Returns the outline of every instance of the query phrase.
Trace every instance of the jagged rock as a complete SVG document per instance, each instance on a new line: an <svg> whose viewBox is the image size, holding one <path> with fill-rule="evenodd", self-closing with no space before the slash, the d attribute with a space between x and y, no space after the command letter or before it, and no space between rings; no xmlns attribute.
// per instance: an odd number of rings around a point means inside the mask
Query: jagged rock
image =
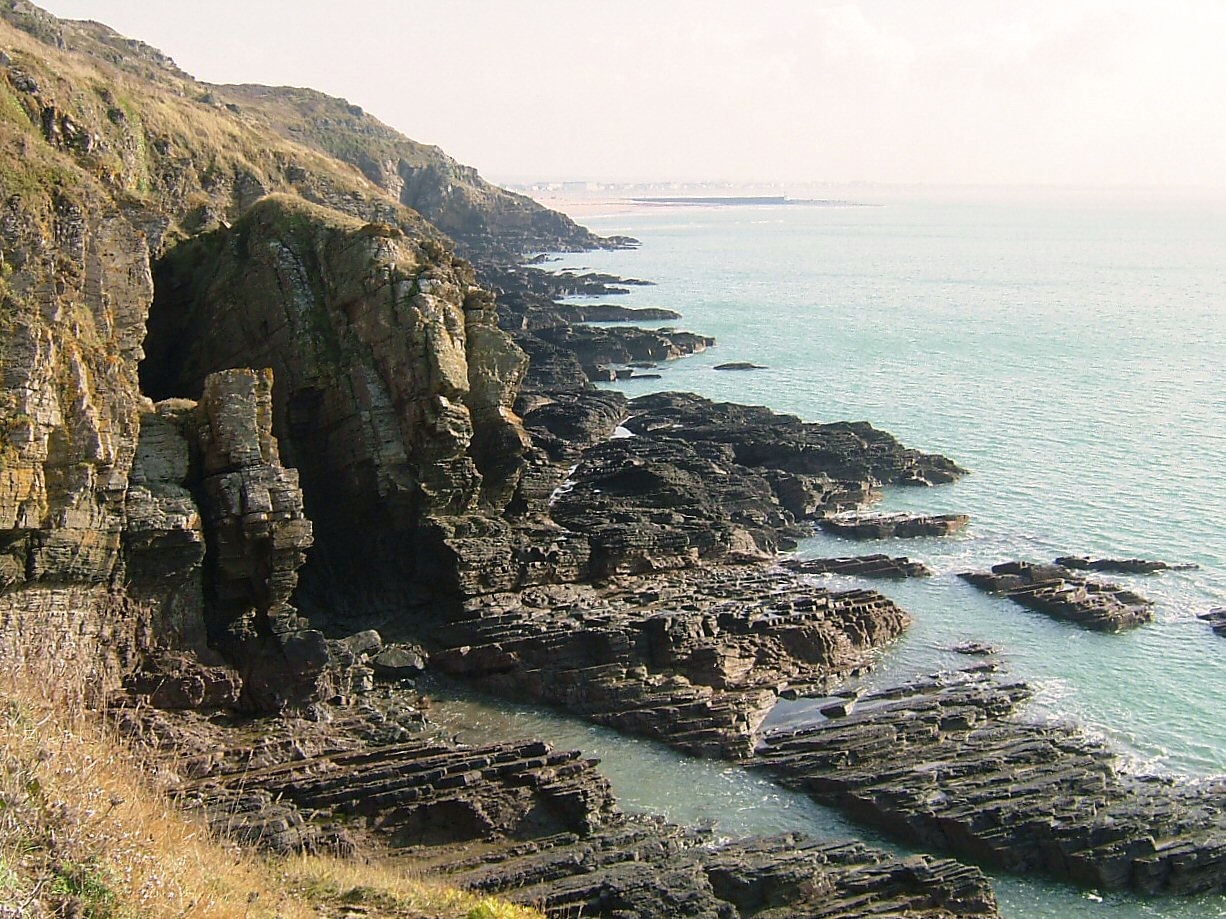
<svg viewBox="0 0 1226 919"><path fill-rule="evenodd" d="M997 917L995 897L980 870L926 855L902 860L858 843L818 843L800 835L718 841L709 829L680 827L652 815L624 816L593 761L536 741L470 747L447 740L414 719L390 696L363 710L334 709L326 723L280 718L233 726L191 713L168 714L140 708L119 709L113 719L166 771L179 774L178 793L185 804L200 809L219 833L277 852L323 851L427 861L452 884L541 906L550 916L582 915L615 919L674 915L738 919L753 916L815 916L850 919L868 914L926 917Z"/></svg>
<svg viewBox="0 0 1226 919"><path fill-rule="evenodd" d="M902 557L891 557L877 553L876 555L830 558L789 559L780 563L782 567L800 574L824 574L829 573L869 577L892 578L923 577L931 576L933 572L925 564Z"/></svg>
<svg viewBox="0 0 1226 919"><path fill-rule="evenodd" d="M1197 617L1208 622L1214 633L1222 637L1226 637L1226 608L1216 608Z"/></svg>
<svg viewBox="0 0 1226 919"><path fill-rule="evenodd" d="M312 542L312 525L303 512L297 472L281 465L277 442L272 433L272 375L267 371L231 370L208 376L195 417L195 445L200 473L201 514L209 547L206 610L209 643L239 670L244 686L244 703L261 711L312 697L328 660L325 642L288 601L297 583L297 573Z"/></svg>
<svg viewBox="0 0 1226 919"><path fill-rule="evenodd" d="M534 444L547 452L552 462L574 461L582 451L609 438L626 415L626 399L621 393L596 390L562 390L545 393L535 393L528 399L522 396L517 404L526 430L531 437Z"/></svg>
<svg viewBox="0 0 1226 919"><path fill-rule="evenodd" d="M1082 556L1063 556L1056 559L1054 563L1062 567L1075 570L1087 570L1114 573L1133 574L1145 574L1166 571L1195 570L1198 566L1191 564L1170 564L1165 562L1133 558L1129 559L1117 559L1107 558L1093 559Z"/></svg>
<svg viewBox="0 0 1226 919"><path fill-rule="evenodd" d="M694 564L700 560L755 557L763 559L778 548L790 548L805 531L779 502L769 479L756 471L736 464L731 447L719 444L695 444L648 435L610 440L586 450L568 480L568 487L554 496L549 513L556 521L589 539L594 577Z"/></svg>
<svg viewBox="0 0 1226 919"><path fill-rule="evenodd" d="M1137 626L1151 620L1153 616L1153 602L1136 593L1111 583L1088 581L1071 574L1064 567L1040 565L1019 561L1003 563L993 566L990 572L963 572L959 576L980 589L997 595L1004 596L1025 607L1096 630L1114 632Z"/></svg>
<svg viewBox="0 0 1226 919"><path fill-rule="evenodd" d="M523 353L493 324L493 301L472 283L471 270L431 242L374 233L335 214L272 195L231 229L180 247L158 267L160 297L151 314L147 382L155 389L193 392L210 369L235 363L272 367L277 376L272 419L286 461L300 471L308 514L317 526L317 544L300 595L321 613L339 605L333 595L345 591L345 605L355 617L365 608L383 609L400 604L409 583L435 578L424 557L442 550L421 544L432 532L426 518L498 510L511 500L523 467L528 438L511 408L526 362Z"/></svg>
<svg viewBox="0 0 1226 919"><path fill-rule="evenodd" d="M572 352L584 368L607 368L611 365L623 365L635 362L672 360L687 355L701 352L715 345L715 339L693 333L666 328L647 330L635 327L609 328L578 325L560 325L536 329L534 335L549 345Z"/></svg>
<svg viewBox="0 0 1226 919"><path fill-rule="evenodd" d="M745 756L752 750L755 730L788 686L812 693L867 664L873 649L897 637L909 622L907 615L888 599L871 591L831 592L777 572L735 567L686 571L612 582L602 589L583 585L559 585L473 599L436 626L431 642L433 667L491 689L547 702L626 731L658 737L688 752L717 756Z"/></svg>
<svg viewBox="0 0 1226 919"><path fill-rule="evenodd" d="M940 674L860 697L854 711L839 719L766 737L758 762L789 784L921 847L952 851L975 861L1021 874L1039 873L1089 887L1178 894L1220 891L1226 888L1226 816L1216 802L1226 790L1226 778L1199 780L1124 773L1109 748L1072 727L1020 721L1014 710L1032 694L1026 684L1001 682L978 669L954 674Z"/></svg>
<svg viewBox="0 0 1226 919"><path fill-rule="evenodd" d="M863 422L809 423L764 407L715 402L690 393L669 392L641 396L630 403L631 416L625 426L638 434L655 434L688 441L725 444L731 446L740 465L856 483L922 485L952 482L967 472L948 458L903 447L894 437Z"/></svg>
<svg viewBox="0 0 1226 919"><path fill-rule="evenodd" d="M925 515L904 513L888 514L846 513L822 518L818 523L822 528L839 536L860 540L946 536L961 530L969 521L969 516L961 514Z"/></svg>
<svg viewBox="0 0 1226 919"><path fill-rule="evenodd" d="M198 506L191 492L192 414L197 404L186 400L171 400L141 411L138 444L125 499L126 518L123 539L126 590L133 599L151 607L153 633L163 647L190 651L214 663L216 655L208 648L205 627L204 575L205 536Z"/></svg>
<svg viewBox="0 0 1226 919"><path fill-rule="evenodd" d="M739 919L752 916L851 919L868 915L921 917L998 916L994 894L980 871L947 860L922 857L900 860L855 843L821 844L798 834L718 843L710 833L638 818L587 839L562 834L484 857L476 856L443 864L440 869L454 883L541 907L551 916L575 915L651 919L665 915L698 919Z"/></svg>

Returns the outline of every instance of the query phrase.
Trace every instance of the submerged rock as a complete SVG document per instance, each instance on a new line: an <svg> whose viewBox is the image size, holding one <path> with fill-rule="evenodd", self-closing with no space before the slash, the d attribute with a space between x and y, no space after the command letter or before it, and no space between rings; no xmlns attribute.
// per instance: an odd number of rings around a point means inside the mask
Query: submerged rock
<svg viewBox="0 0 1226 919"><path fill-rule="evenodd" d="M1025 607L1096 630L1114 632L1138 626L1153 618L1153 602L1132 591L1111 583L1090 581L1071 574L1065 568L1018 561L994 565L990 572L962 572L959 577L987 592L1006 597Z"/></svg>
<svg viewBox="0 0 1226 919"><path fill-rule="evenodd" d="M712 369L718 371L742 371L768 369L764 366L755 364L750 362L739 361L737 362L729 362L716 365Z"/></svg>
<svg viewBox="0 0 1226 919"><path fill-rule="evenodd" d="M1217 608L1198 616L1198 618L1208 622L1214 633L1222 637L1226 638L1226 608Z"/></svg>

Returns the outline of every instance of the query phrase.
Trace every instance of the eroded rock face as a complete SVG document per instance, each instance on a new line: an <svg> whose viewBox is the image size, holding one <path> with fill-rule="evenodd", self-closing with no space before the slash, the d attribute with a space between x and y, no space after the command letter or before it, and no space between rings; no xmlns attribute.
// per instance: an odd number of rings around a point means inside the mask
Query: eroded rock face
<svg viewBox="0 0 1226 919"><path fill-rule="evenodd" d="M310 698L329 659L324 640L289 602L307 549L312 545L312 524L304 515L297 473L281 465L277 442L272 433L272 375L267 371L232 370L209 375L193 418L200 507L208 548L205 559L206 623L209 643L238 670L244 685L244 702L251 708L264 711Z"/></svg>
<svg viewBox="0 0 1226 919"><path fill-rule="evenodd" d="M1015 711L1033 692L1023 683L1000 681L991 676L992 664L955 674L940 674L860 697L853 711L811 727L767 736L759 762L793 786L920 846L949 851L1020 874L1039 873L1097 889L1129 889L1146 894L1216 892L1226 888L1226 816L1215 802L1226 787L1226 778L1190 782L1186 777L1135 776L1121 770L1112 750L1073 727L1024 721Z"/></svg>
<svg viewBox="0 0 1226 919"><path fill-rule="evenodd" d="M95 676L101 687L111 686L147 637L140 610L115 588L120 570L126 484L135 454L140 400L134 369L152 289L144 234L94 190L66 188L59 194L27 186L4 187L0 215L0 246L5 273L0 285L0 540L0 658L37 648L58 666ZM15 168L4 175L7 184L20 172Z"/></svg>
<svg viewBox="0 0 1226 919"><path fill-rule="evenodd" d="M159 267L159 300L151 320L146 382L156 392L196 392L209 372L228 366L270 366L277 377L271 418L287 462L300 471L309 516L316 522L319 581L303 585L318 607L329 592L347 584L376 603L394 603L410 583L437 579L420 550L431 516L449 517L505 507L519 482L527 438L512 407L527 361L494 321L492 300L475 286L467 268L440 248L409 238L390 228L359 224L290 199L267 198L233 229L182 247Z"/></svg>

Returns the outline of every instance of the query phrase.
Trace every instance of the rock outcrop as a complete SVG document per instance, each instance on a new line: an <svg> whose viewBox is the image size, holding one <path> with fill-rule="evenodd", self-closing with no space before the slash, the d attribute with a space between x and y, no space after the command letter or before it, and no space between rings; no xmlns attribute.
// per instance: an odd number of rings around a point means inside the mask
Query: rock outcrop
<svg viewBox="0 0 1226 919"><path fill-rule="evenodd" d="M537 905L552 916L637 917L679 916L718 919L758 916L816 916L845 919L871 914L927 917L998 917L993 889L979 870L929 855L901 859L858 843L819 843L798 834L731 841L717 839L710 829L680 827L653 815L623 815L596 761L534 741L469 746L449 741L423 719L412 698L390 693L370 697L366 706L333 711L325 723L273 718L234 728L190 713L170 715L143 708L117 709L114 720L176 778L182 802L201 811L226 837L281 853L308 851L407 859L415 872L423 863L452 884Z"/></svg>
<svg viewBox="0 0 1226 919"><path fill-rule="evenodd" d="M930 577L933 572L924 564L905 557L891 557L877 553L877 555L830 558L789 559L781 563L782 567L799 574L838 574L865 577L898 579L910 577Z"/></svg>
<svg viewBox="0 0 1226 919"><path fill-rule="evenodd" d="M317 568L328 571L328 583L308 580L306 595L316 608L328 606L332 591L345 586L377 603L394 604L409 582L435 580L419 548L428 518L498 510L510 501L521 476L527 437L511 407L526 365L525 356L495 324L491 298L474 285L470 270L440 247L388 227L364 224L290 198L267 197L235 226L180 246L158 265L159 294L151 317L144 379L156 395L196 394L206 374L228 366L270 366L276 375L272 412L274 429L287 460L301 475L308 515L317 524Z"/></svg>
<svg viewBox="0 0 1226 919"><path fill-rule="evenodd" d="M929 515L900 513L891 514L846 513L823 517L818 522L821 528L836 535L858 540L875 540L893 538L908 538L946 536L963 529L969 522L969 516L960 514Z"/></svg>
<svg viewBox="0 0 1226 919"><path fill-rule="evenodd" d="M1132 591L1111 583L1089 581L1072 574L1064 567L1039 565L1026 562L1009 562L996 565L988 572L963 572L960 577L984 591L1006 597L1027 608L1095 630L1113 632L1135 627L1151 620L1153 616L1153 602Z"/></svg>
<svg viewBox="0 0 1226 919"><path fill-rule="evenodd" d="M1128 574L1147 574L1168 571L1194 570L1198 567L1193 564L1173 564L1161 561L1132 558L1121 559L1117 558L1092 558L1084 556L1063 556L1055 559L1054 564L1073 570Z"/></svg>
<svg viewBox="0 0 1226 919"><path fill-rule="evenodd" d="M899 636L910 619L889 599L868 590L832 592L757 566L713 568L612 581L604 587L561 585L475 598L432 630L432 665L493 691L544 701L625 731L657 737L685 751L709 756L744 757L752 751L757 729L783 691L820 692L838 679L868 666L873 650Z"/></svg>
<svg viewBox="0 0 1226 919"><path fill-rule="evenodd" d="M851 713L807 728L768 736L758 761L789 784L918 846L946 851L1019 874L1038 873L1091 888L1156 893L1191 894L1226 890L1226 816L1216 802L1226 789L1226 777L1193 782L1186 778L1131 774L1123 770L1112 750L1073 727L1023 721L1015 711L1032 693L1024 683L997 681L987 665L957 674L940 674L862 696Z"/></svg>

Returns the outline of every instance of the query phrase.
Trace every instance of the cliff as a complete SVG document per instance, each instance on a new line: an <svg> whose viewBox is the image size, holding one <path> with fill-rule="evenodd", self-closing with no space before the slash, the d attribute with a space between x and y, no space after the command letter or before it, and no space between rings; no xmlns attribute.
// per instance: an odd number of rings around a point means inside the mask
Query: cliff
<svg viewBox="0 0 1226 919"><path fill-rule="evenodd" d="M526 359L495 323L492 298L479 289L445 233L403 202L412 201L473 241L508 228L502 249L600 243L563 217L487 184L434 149L415 144L335 100L304 93L235 88L253 111L186 75L161 53L95 23L63 22L20 0L0 10L0 576L0 647L79 657L101 686L112 686L158 643L235 665L251 706L276 706L322 677L322 639L302 626L289 602L311 534L293 467L306 456L308 512L324 524L319 569L327 571L331 548L387 523L378 542L399 557L422 515L498 511L514 491L526 438L510 408ZM395 153L406 182L386 188L325 149L342 134L373 156ZM321 111L350 113L334 135L323 130ZM166 343L180 332L200 339L191 356ZM216 297L239 307L222 316L209 311ZM153 405L148 394L192 399ZM245 378L210 373L252 367ZM293 128L299 116L314 126L307 133ZM142 365L148 332L156 346ZM281 663L251 681L272 658Z"/></svg>

